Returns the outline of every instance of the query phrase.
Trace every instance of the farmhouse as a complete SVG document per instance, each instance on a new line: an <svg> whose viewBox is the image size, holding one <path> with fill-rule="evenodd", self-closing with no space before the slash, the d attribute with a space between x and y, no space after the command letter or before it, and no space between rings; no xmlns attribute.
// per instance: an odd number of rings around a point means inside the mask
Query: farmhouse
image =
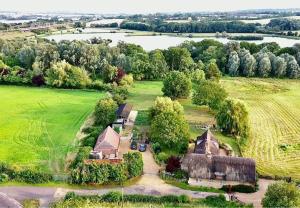
<svg viewBox="0 0 300 208"><path fill-rule="evenodd" d="M227 156L223 156L219 155L219 145L217 141L210 131L208 129L204 134L197 138L194 153L187 154L182 160L181 167L184 170L188 172L190 177L196 179L216 179L230 181L238 181L242 182L255 183L256 179L256 165L254 160L249 158L233 157Z"/></svg>
<svg viewBox="0 0 300 208"><path fill-rule="evenodd" d="M96 142L94 149L91 151L90 156L91 159L113 159L118 157L118 153L120 142L120 135L116 132L109 126L99 135L99 136Z"/></svg>

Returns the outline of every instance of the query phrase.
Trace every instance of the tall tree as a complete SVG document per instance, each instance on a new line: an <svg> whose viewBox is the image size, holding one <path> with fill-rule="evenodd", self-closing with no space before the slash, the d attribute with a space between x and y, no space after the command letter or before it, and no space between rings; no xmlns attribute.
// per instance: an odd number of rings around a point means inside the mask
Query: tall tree
<svg viewBox="0 0 300 208"><path fill-rule="evenodd" d="M239 75L239 71L238 71L240 64L240 59L237 52L236 51L232 51L229 55L228 63L227 66L229 75L234 76L235 76Z"/></svg>
<svg viewBox="0 0 300 208"><path fill-rule="evenodd" d="M216 116L217 123L220 128L227 133L242 137L243 138L247 138L247 137L249 133L249 122L248 111L244 103L238 100L231 99L227 99L221 107Z"/></svg>
<svg viewBox="0 0 300 208"><path fill-rule="evenodd" d="M225 90L217 83L209 81L201 81L195 88L192 99L193 103L197 105L208 105L211 109L216 110L218 110L227 96L227 94Z"/></svg>
<svg viewBox="0 0 300 208"><path fill-rule="evenodd" d="M164 80L163 82L163 86L162 90L165 96L167 96L173 98L185 98L189 96L190 94L192 85L190 80L187 75L186 76L183 72L173 71L171 72L170 72Z"/></svg>
<svg viewBox="0 0 300 208"><path fill-rule="evenodd" d="M222 76L220 71L216 63L216 59L215 61L214 59L210 61L207 65L205 69L206 79L209 79L214 81L219 82L219 81L221 77Z"/></svg>

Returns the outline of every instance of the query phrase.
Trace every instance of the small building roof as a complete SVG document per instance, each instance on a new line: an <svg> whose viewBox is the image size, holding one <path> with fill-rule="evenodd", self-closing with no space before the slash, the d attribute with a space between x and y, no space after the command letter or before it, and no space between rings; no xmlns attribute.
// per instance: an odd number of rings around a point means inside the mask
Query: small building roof
<svg viewBox="0 0 300 208"><path fill-rule="evenodd" d="M195 143L195 146L194 153L201 154L206 154L219 155L219 144L217 140L210 130L206 130L201 136L197 137L197 139Z"/></svg>
<svg viewBox="0 0 300 208"><path fill-rule="evenodd" d="M127 118L128 118L131 111L133 107L132 106L132 105L125 103L127 104L123 104L119 105L118 109L117 109L116 113L118 117Z"/></svg>
<svg viewBox="0 0 300 208"><path fill-rule="evenodd" d="M120 135L116 132L109 126L99 135L99 136L96 142L96 144L93 151L100 152L104 150L113 149L117 149L119 148L120 140Z"/></svg>
<svg viewBox="0 0 300 208"><path fill-rule="evenodd" d="M181 164L182 169L188 172L190 177L195 178L208 178L206 179L212 178L217 175L222 175L226 176L226 180L240 181L254 183L256 178L256 165L254 160L249 158L236 157L224 156L219 156L213 155L209 158L208 155L191 153L192 154L188 154L182 159Z"/></svg>

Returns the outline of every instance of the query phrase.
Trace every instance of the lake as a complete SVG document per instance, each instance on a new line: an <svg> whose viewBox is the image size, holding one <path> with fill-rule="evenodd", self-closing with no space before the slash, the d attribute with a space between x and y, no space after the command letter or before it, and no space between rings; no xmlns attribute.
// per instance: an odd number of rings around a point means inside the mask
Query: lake
<svg viewBox="0 0 300 208"><path fill-rule="evenodd" d="M131 43L136 44L141 46L148 51L156 49L166 49L172 46L176 46L186 41L201 41L204 39L214 39L222 43L226 43L230 41L226 38L219 38L211 37L207 38L197 37L193 38L163 35L159 35L153 36L154 35L140 36L131 36L124 32L110 33L108 29L97 29L89 28L78 34L56 34L45 37L50 40L54 40L58 42L62 40L88 40L94 37L100 37L103 39L108 39L112 40L111 46L116 46L119 41L123 41L127 43ZM296 43L300 44L300 40L296 40L284 38L276 37L265 37L264 40L250 41L258 44L268 42L276 42L282 47L288 47L292 46Z"/></svg>

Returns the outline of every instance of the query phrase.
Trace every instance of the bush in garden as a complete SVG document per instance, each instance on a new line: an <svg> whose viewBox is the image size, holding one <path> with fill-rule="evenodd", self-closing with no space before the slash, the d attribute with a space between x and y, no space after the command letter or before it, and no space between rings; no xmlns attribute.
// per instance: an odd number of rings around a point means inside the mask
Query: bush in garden
<svg viewBox="0 0 300 208"><path fill-rule="evenodd" d="M164 152L160 152L157 156L157 159L161 162L165 163L167 160L169 156L169 155Z"/></svg>
<svg viewBox="0 0 300 208"><path fill-rule="evenodd" d="M123 155L124 161L127 165L128 173L130 178L142 175L143 171L143 161L141 153L137 152L132 152L134 153L129 152Z"/></svg>
<svg viewBox="0 0 300 208"><path fill-rule="evenodd" d="M37 75L33 76L31 81L33 85L37 86L41 86L45 84L45 80L43 75L39 74L41 75Z"/></svg>
<svg viewBox="0 0 300 208"><path fill-rule="evenodd" d="M127 168L125 164L123 163L119 163L121 164L111 165L109 167L109 181L113 181L118 183L121 184L127 179L128 179L127 172Z"/></svg>
<svg viewBox="0 0 300 208"><path fill-rule="evenodd" d="M168 158L166 167L166 171L172 173L180 169L180 158L173 156L172 156Z"/></svg>
<svg viewBox="0 0 300 208"><path fill-rule="evenodd" d="M156 142L152 144L152 148L155 154L157 154L161 152L161 147L159 143L157 142Z"/></svg>
<svg viewBox="0 0 300 208"><path fill-rule="evenodd" d="M133 84L134 80L132 74L128 74L130 75L126 75L120 80L119 85L122 86L131 86Z"/></svg>
<svg viewBox="0 0 300 208"><path fill-rule="evenodd" d="M256 190L255 186L240 184L236 185L232 185L234 186L227 185L223 185L221 189L222 190L226 192L233 191L231 192L247 193L252 193L256 192Z"/></svg>

